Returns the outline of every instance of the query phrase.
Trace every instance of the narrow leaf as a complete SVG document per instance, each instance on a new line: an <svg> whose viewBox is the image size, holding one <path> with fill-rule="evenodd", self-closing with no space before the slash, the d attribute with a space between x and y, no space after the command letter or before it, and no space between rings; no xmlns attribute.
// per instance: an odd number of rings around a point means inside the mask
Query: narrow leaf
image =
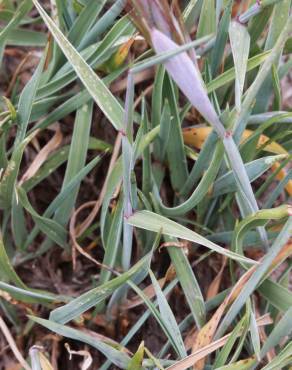
<svg viewBox="0 0 292 370"><path fill-rule="evenodd" d="M138 211L128 218L128 223L134 226L142 228L148 230L156 232L162 230L162 234L164 234L180 238L191 241L195 243L203 245L208 248L235 260L242 261L246 262L250 264L256 264L256 262L252 260L242 256L223 248L208 240L202 236L192 231L181 225L162 216L149 211Z"/></svg>
<svg viewBox="0 0 292 370"><path fill-rule="evenodd" d="M47 26L61 49L74 69L86 88L105 115L117 130L122 129L123 127L123 120L124 112L122 107L111 93L104 83L94 72L81 56L79 53L66 38L52 20L46 13L37 0L33 0L35 5Z"/></svg>

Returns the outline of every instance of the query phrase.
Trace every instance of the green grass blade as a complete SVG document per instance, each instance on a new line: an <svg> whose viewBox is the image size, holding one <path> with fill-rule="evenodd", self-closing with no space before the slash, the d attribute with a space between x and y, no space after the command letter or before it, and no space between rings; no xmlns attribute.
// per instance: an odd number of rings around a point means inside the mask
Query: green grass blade
<svg viewBox="0 0 292 370"><path fill-rule="evenodd" d="M28 143L32 140L36 133L30 135L17 146L13 152L12 158L9 161L6 167L3 175L0 182L0 209L6 209L10 208L12 203L13 193L15 190L15 184L16 180L19 170L24 150Z"/></svg>
<svg viewBox="0 0 292 370"><path fill-rule="evenodd" d="M250 182L254 181L258 178L264 173L271 168L274 163L285 158L285 155L270 156L263 157L251 162L245 164L246 171L248 175ZM214 187L212 191L212 197L216 197L220 195L236 191L237 189L236 183L233 171L230 171L225 174L217 179L214 183ZM269 208L268 206L263 208Z"/></svg>
<svg viewBox="0 0 292 370"><path fill-rule="evenodd" d="M74 45L78 46L83 39L85 34L89 31L98 16L102 10L107 0L102 0L97 3L90 2L85 6L80 14L73 24L68 34L68 40Z"/></svg>
<svg viewBox="0 0 292 370"><path fill-rule="evenodd" d="M167 77L165 81L165 86L167 99L169 103L170 110L172 118L173 118L171 123L172 127L169 133L168 144L167 149L167 156L169 165L171 181L173 187L176 192L183 186L188 177L188 173L186 159L183 142L181 127L181 123L178 110L178 103L175 97L175 91L174 86L171 80Z"/></svg>
<svg viewBox="0 0 292 370"><path fill-rule="evenodd" d="M160 313L166 325L171 336L174 340L176 345L176 349L180 356L182 358L186 356L186 352L182 337L177 323L173 313L168 303L166 298L163 293L155 276L151 270L149 270L150 276L157 297Z"/></svg>
<svg viewBox="0 0 292 370"><path fill-rule="evenodd" d="M240 112L241 106L241 100L243 92L244 85L248 58L249 54L250 41L250 37L246 28L238 22L236 21L230 24L229 31L229 35L231 46L234 62L236 78L235 81L235 103L237 111Z"/></svg>
<svg viewBox="0 0 292 370"><path fill-rule="evenodd" d="M216 18L215 5L215 1L213 0L203 0L202 8L201 10L198 28L197 35L197 37L200 37L211 34L216 32Z"/></svg>
<svg viewBox="0 0 292 370"><path fill-rule="evenodd" d="M18 106L18 117L17 117L19 128L16 139L15 145L19 145L20 142L24 140L26 133L27 128L32 110L34 99L35 101L36 92L39 84L42 71L45 63L46 53L44 53L40 62L32 77L23 90L20 96Z"/></svg>
<svg viewBox="0 0 292 370"><path fill-rule="evenodd" d="M177 343L176 338L173 337L172 333L172 329L169 324L170 323L166 322L164 317L157 309L152 301L146 296L142 290L133 283L129 281L129 284L133 290L137 293L151 312L154 317L157 321L167 338L168 338L177 354L180 355L180 351L177 347Z"/></svg>
<svg viewBox="0 0 292 370"><path fill-rule="evenodd" d="M118 252L118 248L120 245L120 241L122 229L123 221L123 197L121 196L114 210L111 218L112 220L109 231L107 237L105 248L105 254L103 260L103 264L111 268L115 265ZM100 285L104 284L106 282L110 279L111 274L110 270L102 269L100 275L99 281Z"/></svg>
<svg viewBox="0 0 292 370"><path fill-rule="evenodd" d="M128 221L131 225L155 232L159 232L161 229L163 234L180 238L194 242L203 245L208 248L221 254L225 255L230 258L236 260L240 261L244 261L250 264L255 264L256 262L240 255L223 248L211 242L202 236L192 231L181 225L162 216L148 211L139 211L135 212L133 216L129 217Z"/></svg>
<svg viewBox="0 0 292 370"><path fill-rule="evenodd" d="M260 344L260 340L259 331L257 326L255 314L251 308L250 319L250 336L254 351L257 359L261 358L260 357L260 351L261 349Z"/></svg>
<svg viewBox="0 0 292 370"><path fill-rule="evenodd" d="M228 30L231 17L231 12L232 8L233 0L229 0L226 7L225 8L222 17L218 26L218 33L217 31L215 43L213 49L211 53L211 68L212 76L215 76L222 60L223 55L228 36Z"/></svg>
<svg viewBox="0 0 292 370"><path fill-rule="evenodd" d="M265 45L265 50L271 49L276 44L277 40L289 17L289 13L291 9L291 0L282 0L277 4L275 4L273 11L270 25L268 34ZM258 94L254 110L256 112L262 112L267 110L268 106L268 102L271 95L273 91L272 75L268 75L263 84ZM278 66L279 59L281 51L280 49L278 57L275 61L275 65Z"/></svg>
<svg viewBox="0 0 292 370"><path fill-rule="evenodd" d="M18 287L8 284L4 282L0 282L0 289L8 293L14 298L22 302L33 303L47 302L48 303L63 303L67 302L72 298L66 296L56 295L51 293L34 290L29 290L27 287L26 289Z"/></svg>
<svg viewBox="0 0 292 370"><path fill-rule="evenodd" d="M123 369L126 369L130 361L130 357L120 348L117 349L111 344L96 338L79 330L66 326L56 323L50 320L46 320L33 316L29 316L30 320L43 326L59 335L75 340L80 341L87 344L100 351L104 355L108 358L117 366Z"/></svg>
<svg viewBox="0 0 292 370"><path fill-rule="evenodd" d="M127 17L123 17L111 28L100 43L92 45L87 49L81 51L80 53L90 67L95 68L108 60L117 47L120 46L132 36L134 32L134 28L130 21ZM70 61L68 61L53 77L39 88L37 94L38 98L43 98L55 93L77 79L77 76Z"/></svg>
<svg viewBox="0 0 292 370"><path fill-rule="evenodd" d="M61 191L61 193L68 184L84 167L86 159L89 141L90 131L92 120L92 115L93 103L92 101L81 107L77 112L72 137L67 165ZM61 208L59 208L55 215L54 220L62 225L66 225L73 209L74 208L79 189L79 185L71 191L70 198L68 198L63 203Z"/></svg>
<svg viewBox="0 0 292 370"><path fill-rule="evenodd" d="M43 33L29 30L22 28L16 28L18 29L11 30L8 35L6 41L7 45L23 47L43 47L46 45L47 41L47 36Z"/></svg>
<svg viewBox="0 0 292 370"><path fill-rule="evenodd" d="M249 358L247 359L242 360L235 362L234 362L225 366L219 367L215 369L219 370L249 370L253 363L254 363L254 359L253 358Z"/></svg>
<svg viewBox="0 0 292 370"><path fill-rule="evenodd" d="M11 227L14 241L17 248L22 249L25 241L26 241L27 237L27 232L25 214L24 216L23 208L17 201L16 193L14 192L12 200L11 219Z"/></svg>
<svg viewBox="0 0 292 370"><path fill-rule="evenodd" d="M144 342L142 342L139 347L137 351L133 356L127 368L127 370L131 370L142 369L142 364L144 356L144 350L145 352L144 346Z"/></svg>
<svg viewBox="0 0 292 370"><path fill-rule="evenodd" d="M197 187L195 189L190 197L183 203L173 208L164 206L161 200L158 191L154 186L154 195L157 202L160 210L164 215L171 216L176 216L183 215L195 207L204 197L207 193L210 187L213 183L219 171L221 164L223 160L224 150L222 143L218 142L214 149L214 151L211 162L208 168Z"/></svg>
<svg viewBox="0 0 292 370"><path fill-rule="evenodd" d="M220 337L225 332L229 325L234 319L247 299L253 292L256 288L258 284L265 275L268 269L272 262L279 252L289 239L291 234L292 219L290 217L283 228L271 247L268 253L266 254L261 263L248 281L245 285L241 291L241 293L235 300L232 304L223 320L220 325L217 331L216 338ZM285 210L282 208L275 211L276 212L270 211L271 214L267 217L272 217L273 213L278 217L278 213L283 213L285 218ZM259 214L261 214L266 211L259 211ZM257 216L254 216L254 220L257 220ZM238 235L238 231L236 234ZM286 212L287 215L287 209Z"/></svg>
<svg viewBox="0 0 292 370"><path fill-rule="evenodd" d="M78 174L74 176L61 193L59 193L56 197L50 204L46 210L41 217L47 218L51 217L54 213L56 211L61 207L63 202L69 197L73 189L76 188L87 174L98 164L101 158L100 156L97 156L83 168L79 172ZM26 249L37 235L39 228L35 227L31 232L28 238L24 247ZM37 254L42 254L48 249L43 249L42 247L38 249Z"/></svg>
<svg viewBox="0 0 292 370"><path fill-rule="evenodd" d="M96 41L97 38L110 26L115 23L116 18L119 16L125 6L126 0L118 0L113 3L113 4L98 20L94 25L89 31L88 33L83 35L83 38L80 43L80 48L83 48L87 46Z"/></svg>
<svg viewBox="0 0 292 370"><path fill-rule="evenodd" d="M18 129L14 143L14 150L0 183L0 208L7 208L11 206L13 193L21 162L24 150L26 146L33 137L33 134L25 139L26 132L30 117L33 103L35 98L36 91L44 64L46 52L42 58L32 77L23 90L19 100L18 115L17 119L18 123Z"/></svg>
<svg viewBox="0 0 292 370"><path fill-rule="evenodd" d="M287 310L283 316L273 329L272 331L263 345L263 346L260 353L261 357L262 359L268 351L276 346L280 343L283 338L288 337L291 335L292 329L291 323L292 315L292 307L291 307Z"/></svg>
<svg viewBox="0 0 292 370"><path fill-rule="evenodd" d="M292 359L292 342L290 341L278 355L279 356L274 357L267 365L262 368L262 370L276 370L284 368L289 365L291 365Z"/></svg>
<svg viewBox="0 0 292 370"><path fill-rule="evenodd" d="M38 228L53 241L65 249L67 242L67 232L65 228L58 223L53 220L39 215L33 208L29 202L27 195L22 188L17 188L17 195L22 206L29 212Z"/></svg>
<svg viewBox="0 0 292 370"><path fill-rule="evenodd" d="M124 128L122 119L124 115L123 109L107 87L88 65L76 50L70 43L43 9L37 0L33 0L35 5L47 26L51 32L59 46L69 61L86 88L105 115L117 130Z"/></svg>
<svg viewBox="0 0 292 370"><path fill-rule="evenodd" d="M13 16L7 25L1 30L0 35L0 65L2 64L2 60L7 38L8 38L11 31L19 25L19 24L32 7L32 4L30 0L25 0L20 3Z"/></svg>
<svg viewBox="0 0 292 370"><path fill-rule="evenodd" d="M113 194L121 181L123 169L121 157L117 161L110 174L107 181L107 187L104 198L102 206L100 219L101 237L104 245L106 244L106 240L107 236L105 233L106 218L111 199L112 199Z"/></svg>
<svg viewBox="0 0 292 370"><path fill-rule="evenodd" d="M0 234L0 260L1 274L1 278L10 281L8 282L12 282L18 287L25 289L27 288L26 286L19 277L11 264L10 260L5 249L2 237Z"/></svg>
<svg viewBox="0 0 292 370"><path fill-rule="evenodd" d="M269 55L264 62L260 69L260 70L255 79L247 91L244 99L242 105L241 114L237 119L234 126L236 129L242 119L246 115L253 103L261 87L271 70L272 66L277 59L279 54L284 47L286 41L292 29L292 17L290 16L287 21L283 29ZM244 127L241 127L241 132L243 131Z"/></svg>
<svg viewBox="0 0 292 370"><path fill-rule="evenodd" d="M290 308L292 304L292 293L286 288L277 283L274 282L270 279L266 279L258 288L259 293L272 305L277 309L282 312L285 312L290 309Z"/></svg>
<svg viewBox="0 0 292 370"><path fill-rule="evenodd" d="M214 364L214 369L218 369L224 367L232 350L234 345L243 329L247 324L247 318L245 314L241 320L240 320L232 331L231 334L223 348L221 349L219 353L216 357Z"/></svg>
<svg viewBox="0 0 292 370"><path fill-rule="evenodd" d="M182 249L174 247L169 247L168 252L176 271L177 277L180 283L193 316L195 322L198 328L201 328L205 324L206 318L206 308L203 296L198 282L186 255ZM166 236L164 238L166 242L176 242L178 241L174 238Z"/></svg>
<svg viewBox="0 0 292 370"><path fill-rule="evenodd" d="M132 278L139 272L144 269L148 271L150 255L147 255L136 264L129 270L117 277L104 284L85 293L74 299L66 305L56 309L51 312L50 316L50 320L59 323L64 324L76 318L89 309L94 306L104 301L108 297L119 287L123 285Z"/></svg>

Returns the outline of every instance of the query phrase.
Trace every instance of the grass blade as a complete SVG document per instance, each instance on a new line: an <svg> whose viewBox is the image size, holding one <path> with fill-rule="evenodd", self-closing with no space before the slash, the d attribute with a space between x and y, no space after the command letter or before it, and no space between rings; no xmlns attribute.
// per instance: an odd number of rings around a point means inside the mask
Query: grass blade
<svg viewBox="0 0 292 370"><path fill-rule="evenodd" d="M229 35L234 61L235 71L236 75L235 86L235 103L237 111L240 112L241 104L241 100L244 86L246 71L248 57L249 53L250 41L250 37L246 28L238 22L231 22L229 29Z"/></svg>
<svg viewBox="0 0 292 370"><path fill-rule="evenodd" d="M256 288L261 279L263 278L274 259L278 254L289 239L291 234L292 218L290 217L287 221L283 228L271 247L268 253L266 254L261 263L256 269L246 285L243 288L240 295L235 300L232 304L227 313L225 317L221 323L217 331L216 338L220 337L226 330L235 317L236 316L248 297L249 297ZM279 211L285 215L285 210L283 208L280 210L276 210L276 215ZM255 215L255 220L257 217ZM286 213L287 215L287 208Z"/></svg>
<svg viewBox="0 0 292 370"><path fill-rule="evenodd" d="M187 240L203 245L208 248L226 256L232 259L240 261L244 261L250 264L255 264L256 262L252 260L239 255L233 252L231 252L211 242L200 235L175 222L168 219L160 215L147 211L139 211L134 213L134 215L128 218L128 221L131 225L155 232L162 230L162 234L164 234Z"/></svg>
<svg viewBox="0 0 292 370"><path fill-rule="evenodd" d="M186 352L182 337L176 321L172 311L168 304L168 303L152 271L150 269L150 277L155 290L158 302L160 312L171 336L174 340L176 345L176 349L182 358L186 356Z"/></svg>
<svg viewBox="0 0 292 370"><path fill-rule="evenodd" d="M54 332L62 336L86 343L97 349L113 362L115 365L125 370L129 364L130 358L124 351L114 348L114 346L107 343L96 338L96 336L91 336L82 332L82 331L66 326L56 323L50 320L47 320L32 316L29 316L30 320L41 325Z"/></svg>
<svg viewBox="0 0 292 370"><path fill-rule="evenodd" d="M43 9L37 0L33 0L34 4L38 10L44 21L61 49L69 61L86 88L102 111L117 130L123 129L123 123L122 118L124 115L123 109L115 98L102 81L87 64L77 51L70 43Z"/></svg>
<svg viewBox="0 0 292 370"><path fill-rule="evenodd" d="M70 321L79 316L84 312L94 306L105 300L109 296L119 287L124 284L136 274L140 271L144 269L148 270L150 256L148 254L136 264L132 268L121 275L98 287L91 290L81 295L66 305L56 309L51 312L50 316L50 320L59 323L64 324Z"/></svg>

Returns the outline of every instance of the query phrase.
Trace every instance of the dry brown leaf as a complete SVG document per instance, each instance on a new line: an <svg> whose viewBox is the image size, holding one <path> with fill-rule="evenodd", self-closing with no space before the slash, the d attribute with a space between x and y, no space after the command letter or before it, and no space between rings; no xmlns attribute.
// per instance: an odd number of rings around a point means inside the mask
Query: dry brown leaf
<svg viewBox="0 0 292 370"><path fill-rule="evenodd" d="M196 328L192 328L185 338L184 343L187 352L188 351L192 348L192 347L195 341L198 334L198 330Z"/></svg>
<svg viewBox="0 0 292 370"><path fill-rule="evenodd" d="M267 275L268 276L272 273L275 268L292 255L292 243L289 243L285 245L277 256L272 263L268 272Z"/></svg>
<svg viewBox="0 0 292 370"><path fill-rule="evenodd" d="M219 323L224 313L226 308L235 300L240 293L243 287L247 282L258 266L253 266L241 277L233 288L229 295L227 296L209 321L200 331L197 336L194 344L192 350L193 353L204 347L210 343L213 339L215 333ZM269 273L273 271L276 266L292 254L292 245L289 243L284 246L281 251L270 266ZM204 359L196 362L196 370L202 370L204 367L205 361Z"/></svg>
<svg viewBox="0 0 292 370"><path fill-rule="evenodd" d="M18 362L20 363L25 370L31 370L31 368L24 358L23 357L17 346L13 337L10 332L10 331L2 317L0 315L0 329L5 338L8 343L10 348Z"/></svg>
<svg viewBox="0 0 292 370"><path fill-rule="evenodd" d="M29 167L23 175L19 183L19 185L23 184L26 181L33 177L46 160L50 154L51 153L59 147L62 141L63 137L59 124L58 123L55 127L55 133L51 140L48 141L48 142L40 151L36 156L33 161Z"/></svg>
<svg viewBox="0 0 292 370"><path fill-rule="evenodd" d="M78 209L74 211L71 217L69 225L69 232L70 238L72 242L72 258L73 270L77 269L76 268L76 252L77 250L87 258L99 266L99 263L92 258L78 243L77 241L78 233L76 224L76 220L79 213L83 210L89 207L95 207L96 203L95 201L91 201L83 204Z"/></svg>
<svg viewBox="0 0 292 370"><path fill-rule="evenodd" d="M220 285L222 278L225 266L226 266L227 259L224 255L221 268L216 277L209 286L206 298L206 300L209 300L215 296L216 296L219 290ZM198 330L196 329L192 329L186 337L184 342L186 349L187 350L188 350L193 347L193 344L196 343L197 338L198 334Z"/></svg>
<svg viewBox="0 0 292 370"><path fill-rule="evenodd" d="M161 249L166 248L173 247L178 248L182 248L186 250L187 250L188 246L189 246L189 242L188 241L176 242L172 241L170 242L166 242L162 243L159 247L159 252L161 252Z"/></svg>
<svg viewBox="0 0 292 370"><path fill-rule="evenodd" d="M265 333L265 329L262 325L260 328L259 326L259 331L260 339L263 344L266 342L267 338L266 331ZM271 348L267 353L266 355L268 362L271 362L274 357L276 356L275 349L273 348ZM256 309L257 317L259 316L259 311L260 310Z"/></svg>
<svg viewBox="0 0 292 370"><path fill-rule="evenodd" d="M10 302L10 304L13 300L12 296L7 292L2 290L0 290L0 297L7 301L8 302Z"/></svg>
<svg viewBox="0 0 292 370"><path fill-rule="evenodd" d="M232 333L229 333L223 337L199 349L195 352L183 359L179 361L173 365L169 366L166 370L184 370L192 366L196 363L203 359L211 353L225 345L225 344ZM256 320L259 327L273 323L271 317L267 314L266 314ZM197 365L195 369L198 369Z"/></svg>
<svg viewBox="0 0 292 370"><path fill-rule="evenodd" d="M228 296L227 296L209 321L200 331L197 336L194 344L192 350L193 353L196 353L199 349L204 347L211 343L219 323L228 305L232 303L233 300L237 297L245 283L246 283L255 270L257 266L253 266L243 275L234 287ZM196 365L196 370L201 370L204 368L205 360L200 360Z"/></svg>
<svg viewBox="0 0 292 370"><path fill-rule="evenodd" d="M5 93L5 97L9 97L12 91L16 81L24 66L29 58L31 58L32 54L31 52L28 52L21 61L15 70L11 79L8 87Z"/></svg>
<svg viewBox="0 0 292 370"><path fill-rule="evenodd" d="M72 242L72 254L73 268L75 271L76 267L76 250L81 254L92 262L96 265L101 268L103 268L111 272L115 275L119 274L115 270L108 266L95 260L90 254L85 251L85 248L82 248L77 241L76 226L75 228L77 214L83 209L90 204L95 204L95 202L89 202L87 203L82 205L78 210L73 213L73 215L70 220L69 228L69 232L70 238Z"/></svg>
<svg viewBox="0 0 292 370"><path fill-rule="evenodd" d="M223 256L221 269L219 271L215 278L210 285L207 292L206 299L207 301L211 299L217 295L219 290L220 285L225 267L227 262L227 260L226 256Z"/></svg>
<svg viewBox="0 0 292 370"><path fill-rule="evenodd" d="M4 359L3 362L4 369L15 370L21 370L23 369L21 365L22 364L15 363L11 361Z"/></svg>
<svg viewBox="0 0 292 370"><path fill-rule="evenodd" d="M86 313L83 313L83 318L86 320L93 320L96 325L105 328L108 324L105 314L97 314L93 317L92 318L92 313L88 312L84 312Z"/></svg>
<svg viewBox="0 0 292 370"><path fill-rule="evenodd" d="M138 74L135 74L134 81L135 79L135 85L142 83L148 80L153 79L154 73L154 69L148 69L143 71ZM112 93L116 94L122 91L126 90L127 86L127 78L121 80L119 80L111 85L111 89Z"/></svg>

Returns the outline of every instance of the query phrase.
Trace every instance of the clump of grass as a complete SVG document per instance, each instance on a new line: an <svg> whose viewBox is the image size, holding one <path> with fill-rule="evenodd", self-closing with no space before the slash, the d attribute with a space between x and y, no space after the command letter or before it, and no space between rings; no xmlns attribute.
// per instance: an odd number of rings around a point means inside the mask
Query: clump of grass
<svg viewBox="0 0 292 370"><path fill-rule="evenodd" d="M249 7L232 1L214 2L210 0L177 2L141 0L137 1L20 1L16 3L8 0L3 3L0 13L3 24L0 34L2 70L10 76L4 83L0 130L0 208L1 221L0 254L0 328L4 342L2 368L18 363L25 369L71 368L94 369L257 369L288 369L291 364L292 300L290 281L291 269L291 205L292 183L290 166L292 114L284 93L289 79L292 23L289 0L264 0Z"/></svg>

